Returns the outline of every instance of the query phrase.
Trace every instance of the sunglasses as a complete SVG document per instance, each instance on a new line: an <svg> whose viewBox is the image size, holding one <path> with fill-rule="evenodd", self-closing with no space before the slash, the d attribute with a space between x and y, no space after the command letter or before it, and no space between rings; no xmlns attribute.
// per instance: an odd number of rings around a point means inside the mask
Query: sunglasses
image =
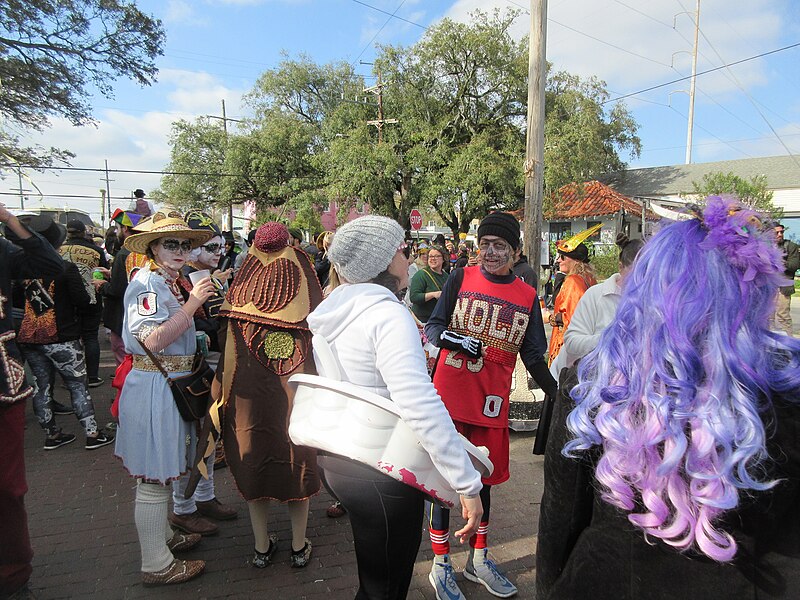
<svg viewBox="0 0 800 600"><path fill-rule="evenodd" d="M221 252L224 248L222 244L218 243L212 243L199 246L204 249L208 252L213 254L216 253Z"/></svg>
<svg viewBox="0 0 800 600"><path fill-rule="evenodd" d="M402 252L406 259L410 257L411 247L406 243L404 242L399 245L397 252Z"/></svg>
<svg viewBox="0 0 800 600"><path fill-rule="evenodd" d="M192 242L188 240L180 241L172 239L162 240L161 245L165 250L176 253L180 251L183 253L189 253L192 249Z"/></svg>

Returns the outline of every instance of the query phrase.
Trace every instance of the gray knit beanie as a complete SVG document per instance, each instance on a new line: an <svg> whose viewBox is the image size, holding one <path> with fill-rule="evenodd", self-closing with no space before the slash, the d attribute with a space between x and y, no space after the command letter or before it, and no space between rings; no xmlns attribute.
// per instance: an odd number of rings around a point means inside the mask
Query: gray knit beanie
<svg viewBox="0 0 800 600"><path fill-rule="evenodd" d="M349 222L336 231L327 254L340 276L349 283L362 283L370 281L387 269L404 240L404 231L398 223L390 218L374 215L366 215Z"/></svg>

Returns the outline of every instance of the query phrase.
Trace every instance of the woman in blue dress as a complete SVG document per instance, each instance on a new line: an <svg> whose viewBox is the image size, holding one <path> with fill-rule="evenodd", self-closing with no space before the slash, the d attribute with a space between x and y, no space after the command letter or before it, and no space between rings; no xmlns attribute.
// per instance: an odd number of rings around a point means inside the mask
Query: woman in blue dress
<svg viewBox="0 0 800 600"><path fill-rule="evenodd" d="M125 380L119 403L119 425L115 452L131 476L137 478L135 520L142 556L142 580L145 585L159 585L184 582L200 574L206 565L202 560L187 561L174 559L173 553L191 548L201 540L199 535L173 532L168 524L168 503L171 491L169 484L190 469L196 435L193 424L181 419L165 377L147 356L142 345L151 351L171 376L185 375L191 370L196 344L193 314L215 292L210 277L198 282L186 298L177 283L189 252L209 239L211 232L191 229L177 212L159 212L153 215L147 231L127 237L125 247L131 251L145 255L151 260L136 273L127 288L124 300L125 312L122 336L127 352L133 355L133 367Z"/></svg>

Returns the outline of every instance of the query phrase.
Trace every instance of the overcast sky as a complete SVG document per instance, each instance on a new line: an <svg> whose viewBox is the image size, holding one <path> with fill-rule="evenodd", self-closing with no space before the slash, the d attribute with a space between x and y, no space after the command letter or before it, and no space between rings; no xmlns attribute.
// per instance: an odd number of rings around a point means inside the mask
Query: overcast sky
<svg viewBox="0 0 800 600"><path fill-rule="evenodd" d="M346 59L367 76L375 52L375 44L411 45L424 34L425 29L445 17L466 22L473 9L525 9L515 23L515 35L526 35L530 18L524 0L170 0L140 0L139 7L163 20L168 37L157 83L145 89L123 80L117 83L114 100L96 96L93 102L98 126L76 128L57 118L45 133L28 138L37 143L71 149L77 156L71 163L76 168L102 169L106 160L110 169L160 172L169 161L169 128L174 119L221 114L221 101L225 99L228 117L245 116L239 101L263 71L278 66L282 50L294 58L302 53L319 63ZM643 93L637 92L690 75L696 0L549 0L546 55L556 69L605 80L612 98L635 93L624 101L637 119L643 148L640 158L622 157L635 167L681 164L685 159L689 81L681 81ZM784 154L800 152L799 46L698 76L694 125L693 163ZM800 3L792 0L701 0L698 73L800 43ZM26 173L46 197L41 200L29 181L24 181L29 207L68 205L99 214L99 188L105 188L104 173L87 171ZM133 188L156 189L161 178L156 174L111 173L110 187L113 207L125 204ZM0 184L0 193L13 193L18 184L17 176L6 173ZM10 207L19 206L18 197L0 195Z"/></svg>

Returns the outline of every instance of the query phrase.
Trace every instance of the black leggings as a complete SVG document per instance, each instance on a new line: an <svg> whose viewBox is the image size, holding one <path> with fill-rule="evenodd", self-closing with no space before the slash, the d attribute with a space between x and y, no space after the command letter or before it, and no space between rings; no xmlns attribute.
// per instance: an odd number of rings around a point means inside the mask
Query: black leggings
<svg viewBox="0 0 800 600"><path fill-rule="evenodd" d="M450 510L439 505L428 502L426 504L426 512L429 528L441 531L449 529ZM491 503L491 485L484 484L480 492L480 496L483 507L483 514L481 518L481 522L489 522Z"/></svg>
<svg viewBox="0 0 800 600"><path fill-rule="evenodd" d="M327 486L347 510L353 532L360 584L355 600L398 600L406 598L421 540L424 503L424 495L419 491L371 468L343 458L327 456L324 460L323 477Z"/></svg>

